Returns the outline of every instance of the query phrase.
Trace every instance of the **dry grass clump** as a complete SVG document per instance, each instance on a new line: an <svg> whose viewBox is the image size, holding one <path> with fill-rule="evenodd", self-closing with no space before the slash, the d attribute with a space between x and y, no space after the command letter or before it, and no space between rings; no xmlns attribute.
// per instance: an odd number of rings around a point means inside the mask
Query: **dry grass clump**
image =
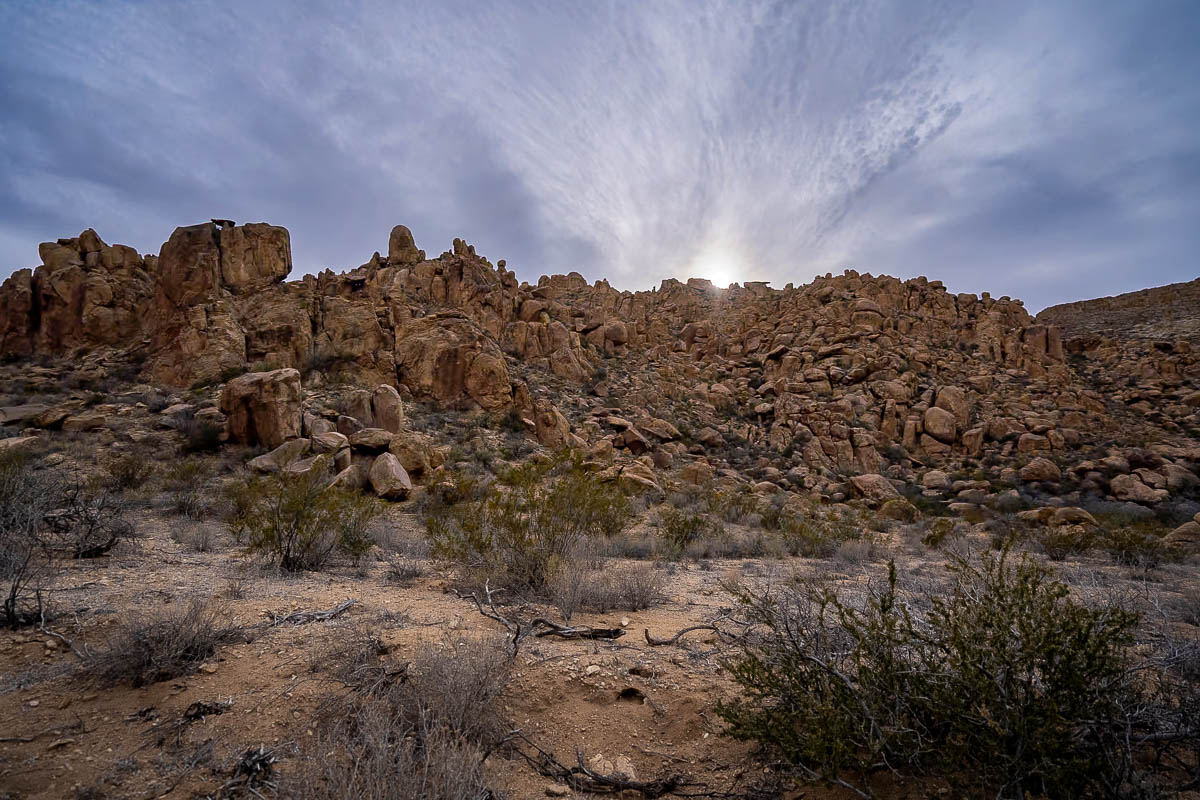
<svg viewBox="0 0 1200 800"><path fill-rule="evenodd" d="M612 611L637 611L649 608L665 601L664 591L666 579L662 572L648 565L633 565L628 567L593 569L578 566L560 571L552 581L548 589L551 602L558 608L564 620L569 622L574 613L581 611L601 613Z"/></svg>
<svg viewBox="0 0 1200 800"><path fill-rule="evenodd" d="M501 698L508 682L509 663L502 649L486 642L443 643L442 648L426 650L406 664L392 658L377 635L361 631L352 637L350 646L341 645L331 672L348 690L323 707L312 743L304 750L288 795L303 800L386 800L401 797L417 800L484 800L497 796L486 781L482 765L489 752L501 744L508 729L501 713Z"/></svg>
<svg viewBox="0 0 1200 800"><path fill-rule="evenodd" d="M85 659L83 670L90 678L103 685L110 686L126 684L136 688L189 674L214 655L218 647L234 640L242 633L241 629L227 624L225 612L209 601L197 598L149 618L140 616L121 622L102 648Z"/></svg>

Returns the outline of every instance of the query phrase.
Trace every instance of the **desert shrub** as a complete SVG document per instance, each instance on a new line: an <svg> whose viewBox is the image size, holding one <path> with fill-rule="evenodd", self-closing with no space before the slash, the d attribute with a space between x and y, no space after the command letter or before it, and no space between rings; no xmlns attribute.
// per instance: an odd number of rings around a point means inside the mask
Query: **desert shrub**
<svg viewBox="0 0 1200 800"><path fill-rule="evenodd" d="M1097 541L1098 546L1107 552L1114 563L1121 565L1139 567L1145 569L1153 569L1168 561L1177 560L1178 556L1166 542L1157 530L1157 524L1131 524L1116 526L1103 531Z"/></svg>
<svg viewBox="0 0 1200 800"><path fill-rule="evenodd" d="M1065 526L1055 527L1051 526L1042 529L1035 537L1048 558L1053 561L1061 561L1070 556L1082 554L1092 547L1095 538L1090 531L1080 526Z"/></svg>
<svg viewBox="0 0 1200 800"><path fill-rule="evenodd" d="M53 579L55 570L43 538L44 515L52 509L54 489L45 476L34 472L28 456L20 452L0 453L0 588L3 592L3 625L14 628L37 623L44 612L46 599L44 593Z"/></svg>
<svg viewBox="0 0 1200 800"><path fill-rule="evenodd" d="M684 511L665 505L658 511L658 526L660 535L667 549L668 556L677 558L682 555L689 545L706 537L718 534L721 530L719 524L709 519L706 515Z"/></svg>
<svg viewBox="0 0 1200 800"><path fill-rule="evenodd" d="M318 569L337 551L357 558L371 547L372 541L367 532L369 524L382 513L379 501L355 491L337 488L326 488L326 479L317 469L303 475L282 474L263 477L248 477L230 486L226 493L230 509L227 525L237 541L245 541L250 551L263 555L287 571Z"/></svg>
<svg viewBox="0 0 1200 800"><path fill-rule="evenodd" d="M718 516L723 520L734 524L743 524L750 516L759 512L759 500L753 493L747 490L726 490L711 493L708 497L708 511Z"/></svg>
<svg viewBox="0 0 1200 800"><path fill-rule="evenodd" d="M137 489L146 483L153 471L152 466L144 456L134 453L130 453L113 457L107 460L104 466L106 474L104 483L106 487L114 491L127 491Z"/></svg>
<svg viewBox="0 0 1200 800"><path fill-rule="evenodd" d="M218 647L238 637L241 629L227 625L225 612L210 602L197 598L150 618L139 614L119 624L102 648L92 654L85 660L83 668L88 676L100 684L110 686L124 684L139 687L190 674L203 662L214 655Z"/></svg>
<svg viewBox="0 0 1200 800"><path fill-rule="evenodd" d="M540 592L557 570L570 561L570 553L585 536L613 536L623 528L631 512L628 499L614 486L602 484L576 465L566 465L559 474L552 474L557 465L533 463L504 473L498 485L490 486L484 499L445 504L425 516L425 526L436 557L461 566L473 581L493 580L495 586Z"/></svg>
<svg viewBox="0 0 1200 800"><path fill-rule="evenodd" d="M508 729L501 714L501 698L508 679L507 656L498 648L482 643L464 643L424 652L406 666L391 661L377 636L359 636L340 651L332 672L349 690L321 708L316 735L300 761L294 783L286 787L286 795L304 800L389 800L401 796L418 800L481 800L497 796L488 785L483 770L484 755L499 744Z"/></svg>
<svg viewBox="0 0 1200 800"><path fill-rule="evenodd" d="M209 420L199 419L194 416L194 412L189 412L180 416L178 420L178 430L183 436L184 440L181 446L181 451L186 454L208 453L215 452L220 448L223 431L223 426Z"/></svg>
<svg viewBox="0 0 1200 800"><path fill-rule="evenodd" d="M394 557L389 560L386 575L388 581L399 586L408 586L425 575L426 571L424 567L420 562L410 558Z"/></svg>
<svg viewBox="0 0 1200 800"><path fill-rule="evenodd" d="M1026 560L1011 564L1006 554L983 554L978 562L955 561L953 586L931 598L928 611L920 614L898 594L895 567L889 567L889 580L858 603L815 583L799 583L765 596L739 591L739 598L751 619L764 626L767 635L747 641L743 654L727 666L744 691L744 700L719 707L732 736L766 744L803 779L841 784L872 797L871 776L884 765L900 773L944 778L961 796L1076 797L1093 793L1112 795L1131 782L1125 740L1132 710L1140 705L1137 684L1130 679L1130 646L1137 615L1121 609L1093 610L1071 599L1068 588L1044 568Z"/></svg>
<svg viewBox="0 0 1200 800"><path fill-rule="evenodd" d="M161 478L161 484L168 496L167 500L168 508L172 513L194 519L201 519L209 516L211 508L210 496L206 488L206 483L209 476L209 464L198 458L187 458L177 460L164 471Z"/></svg>
<svg viewBox="0 0 1200 800"><path fill-rule="evenodd" d="M90 487L76 476L58 482L54 509L46 513L43 519L46 527L45 543L53 549L77 559L98 557L107 553L118 543L134 536L134 528L126 517L127 507L122 499L109 490Z"/></svg>

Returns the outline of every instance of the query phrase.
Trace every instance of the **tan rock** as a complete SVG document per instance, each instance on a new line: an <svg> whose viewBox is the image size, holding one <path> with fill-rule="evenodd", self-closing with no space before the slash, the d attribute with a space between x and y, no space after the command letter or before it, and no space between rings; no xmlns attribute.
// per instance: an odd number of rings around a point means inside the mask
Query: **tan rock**
<svg viewBox="0 0 1200 800"><path fill-rule="evenodd" d="M399 394L392 385L383 384L376 388L372 396L372 408L375 424L380 428L393 433L397 433L402 429L405 419L403 404Z"/></svg>
<svg viewBox="0 0 1200 800"><path fill-rule="evenodd" d="M425 260L425 252L417 248L411 231L405 225L396 225L389 234L388 261L390 266L410 266Z"/></svg>
<svg viewBox="0 0 1200 800"><path fill-rule="evenodd" d="M952 413L940 407L934 406L925 411L923 420L925 433L943 443L951 443L955 440L957 423Z"/></svg>
<svg viewBox="0 0 1200 800"><path fill-rule="evenodd" d="M396 456L388 451L377 456L373 462L369 474L369 480L375 494L382 498L392 500L404 500L412 490L412 482L407 472Z"/></svg>
<svg viewBox="0 0 1200 800"><path fill-rule="evenodd" d="M309 439L297 438L283 443L268 453L259 456L248 462L247 466L253 471L266 474L278 473L291 464L305 456L309 451L312 443Z"/></svg>
<svg viewBox="0 0 1200 800"><path fill-rule="evenodd" d="M893 484L884 475L874 474L851 476L850 481L856 492L870 502L881 503L901 496Z"/></svg>
<svg viewBox="0 0 1200 800"><path fill-rule="evenodd" d="M348 438L351 447L356 450L371 452L378 452L388 449L395 435L381 428L365 428L351 434Z"/></svg>
<svg viewBox="0 0 1200 800"><path fill-rule="evenodd" d="M276 447L288 439L299 437L301 426L301 393L300 374L296 369L289 368L267 372L248 373L230 380L223 389L219 407L227 418L227 428L231 440L238 443Z"/></svg>
<svg viewBox="0 0 1200 800"><path fill-rule="evenodd" d="M1041 481L1054 482L1061 479L1061 471L1058 466L1046 458L1038 457L1021 467L1018 473L1022 481Z"/></svg>
<svg viewBox="0 0 1200 800"><path fill-rule="evenodd" d="M1147 504L1159 503L1170 495L1166 489L1154 489L1147 486L1137 475L1115 475L1110 482L1110 488L1114 496L1121 500Z"/></svg>
<svg viewBox="0 0 1200 800"><path fill-rule="evenodd" d="M536 436L540 444L553 450L561 449L569 447L576 443L576 438L572 435L569 423L553 404L546 400L536 400L535 405L535 413L534 417Z"/></svg>

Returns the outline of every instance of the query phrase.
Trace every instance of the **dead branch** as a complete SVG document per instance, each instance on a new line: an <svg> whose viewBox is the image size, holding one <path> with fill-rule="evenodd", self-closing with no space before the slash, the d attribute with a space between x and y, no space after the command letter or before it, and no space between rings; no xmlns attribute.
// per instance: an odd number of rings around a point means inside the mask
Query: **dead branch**
<svg viewBox="0 0 1200 800"><path fill-rule="evenodd" d="M269 626L274 627L284 625L297 625L320 621L327 621L341 615L358 602L348 597L344 602L333 608L326 610L313 610L297 611L284 615L279 615L268 612L270 619Z"/></svg>
<svg viewBox="0 0 1200 800"><path fill-rule="evenodd" d="M522 742L536 752L531 755L518 746L514 750L540 774L562 782L575 791L600 794L612 794L624 791L635 791L648 798L657 798L672 794L678 794L677 790L683 787L698 785L684 782L681 776L673 775L651 781L634 781L620 774L607 775L595 772L584 765L582 755L577 754L578 766L566 767L549 753L533 742L520 729L509 733L508 739Z"/></svg>
<svg viewBox="0 0 1200 800"><path fill-rule="evenodd" d="M688 633L700 630L714 631L720 634L720 630L715 625L709 624L704 624L687 627L681 630L671 637L665 639L661 639L651 636L648 629L644 629L644 636L647 643L652 646L659 646L674 645L678 643L681 637Z"/></svg>
<svg viewBox="0 0 1200 800"><path fill-rule="evenodd" d="M555 623L547 619L539 617L530 622L530 628L542 627L546 629L536 632L535 637L556 636L565 639L615 639L624 635L626 631L620 628L594 628L586 626L566 626Z"/></svg>
<svg viewBox="0 0 1200 800"><path fill-rule="evenodd" d="M502 589L492 590L485 580L484 589L485 600L487 604L486 608L474 592L462 593L454 589L450 589L458 598L471 600L481 615L485 617L501 623L507 632L506 636L510 658L514 660L517 656L522 639L532 631L534 624L525 622L519 618L511 619L500 613L495 604L494 595L504 590Z"/></svg>

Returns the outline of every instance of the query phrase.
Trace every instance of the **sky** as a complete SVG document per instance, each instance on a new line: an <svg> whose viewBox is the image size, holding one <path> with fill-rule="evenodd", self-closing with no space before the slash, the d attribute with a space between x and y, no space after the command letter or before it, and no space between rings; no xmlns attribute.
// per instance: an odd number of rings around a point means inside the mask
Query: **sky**
<svg viewBox="0 0 1200 800"><path fill-rule="evenodd" d="M348 2L132 2L6 1L0 5L0 276L38 263L37 244L94 227L104 239L156 254L174 227L217 218L284 224L291 232L294 274L355 267L386 246L391 226L405 223L431 257L461 236L494 261L503 258L522 280L575 270L623 289L648 289L669 277L799 284L841 269L942 280L951 290L1020 297L1030 308L1196 278L1200 270L1200 7L1194 0L796 2L673 0Z"/></svg>

